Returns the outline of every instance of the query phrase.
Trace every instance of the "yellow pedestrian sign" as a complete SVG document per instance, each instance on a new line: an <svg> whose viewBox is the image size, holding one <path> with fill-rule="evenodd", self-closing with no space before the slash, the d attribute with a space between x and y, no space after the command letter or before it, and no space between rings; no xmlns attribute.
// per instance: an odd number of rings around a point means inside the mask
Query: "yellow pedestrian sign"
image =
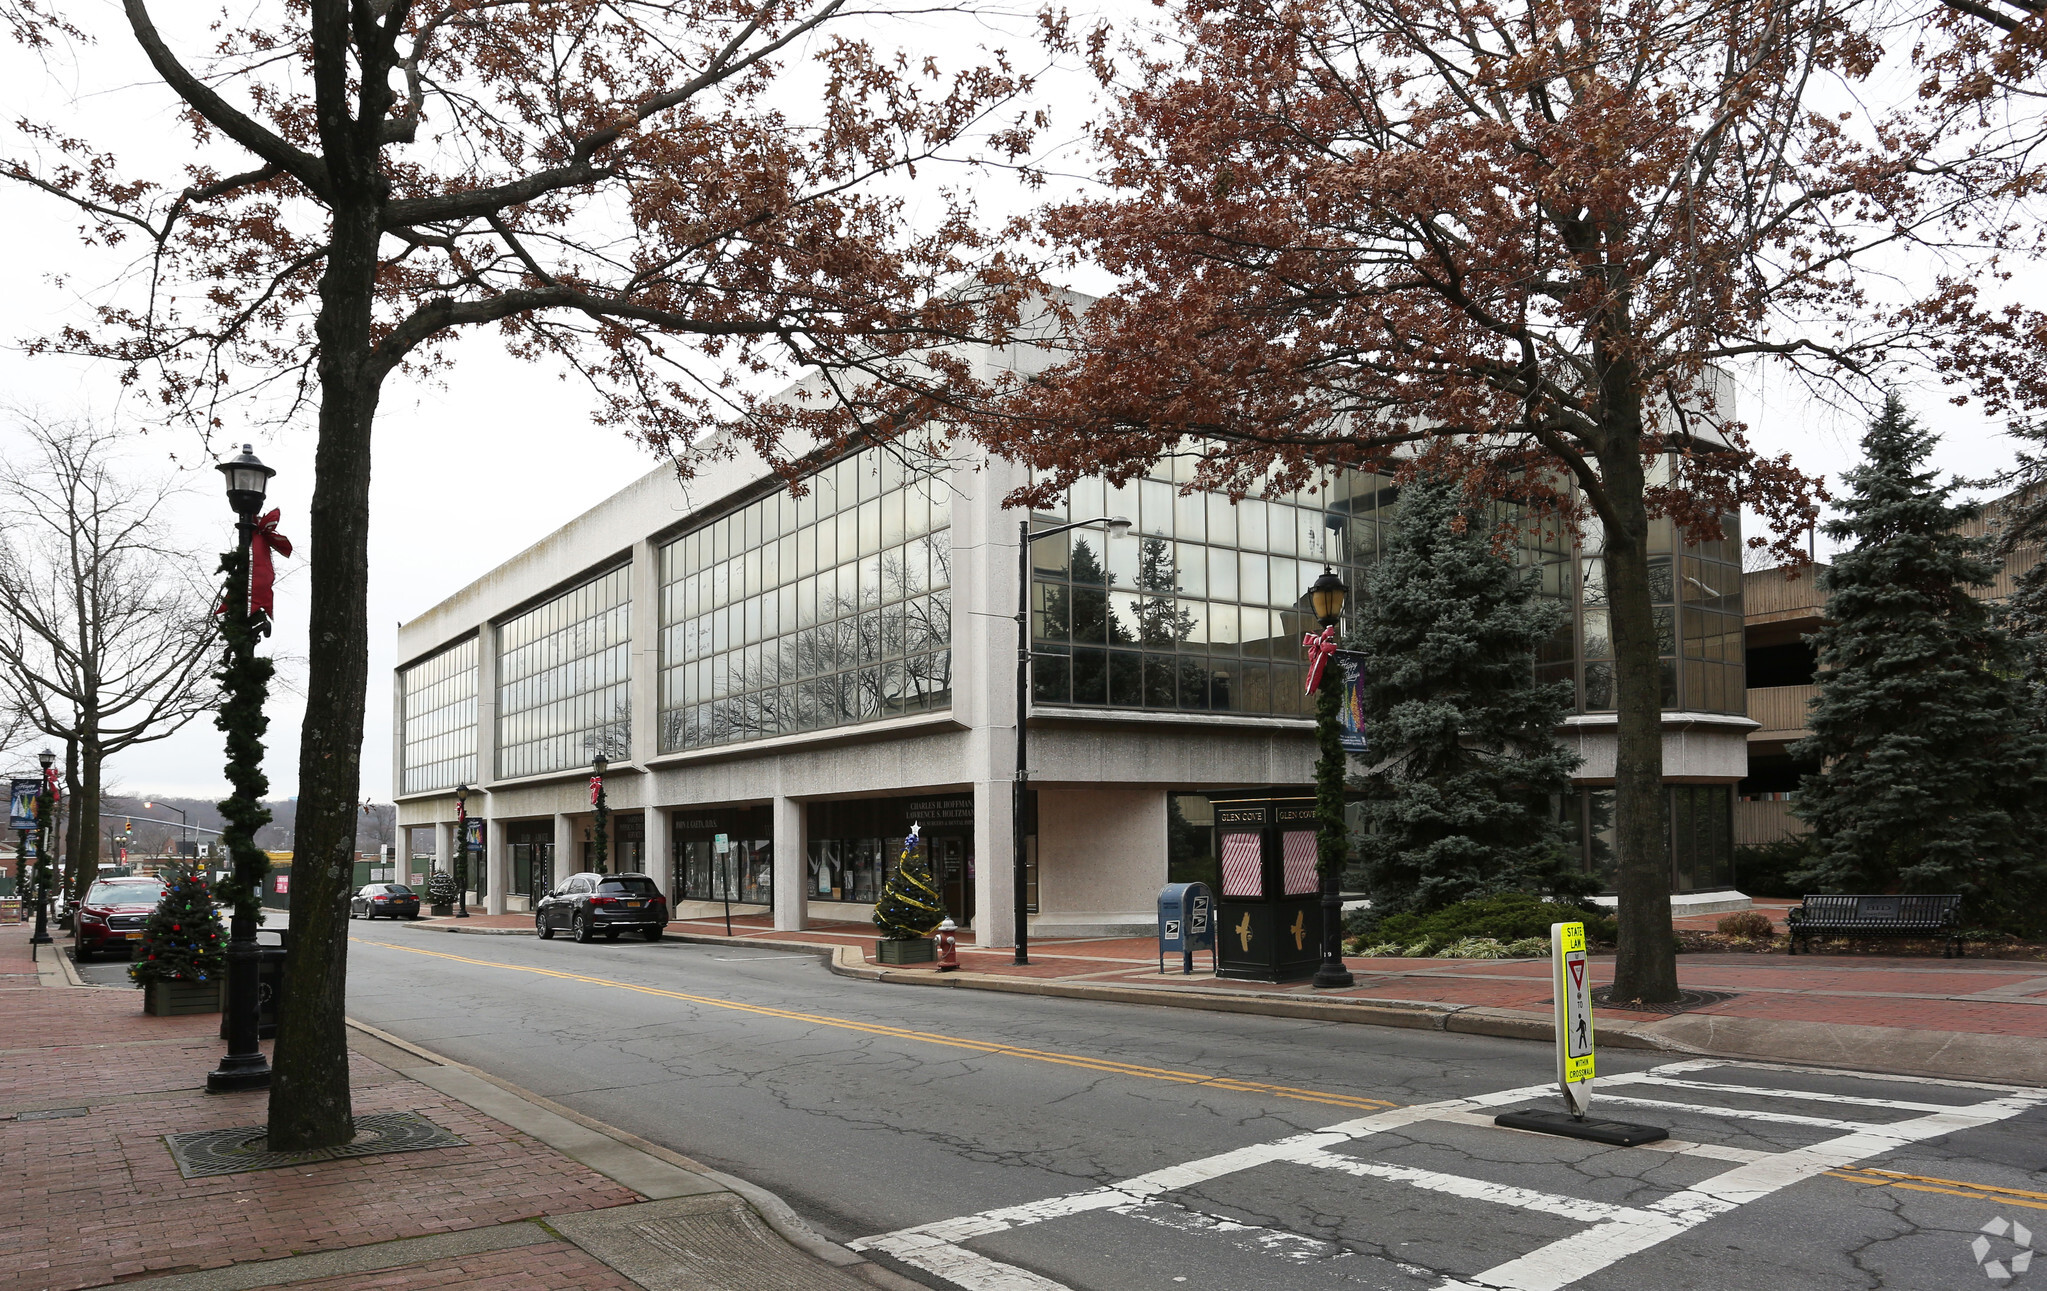
<svg viewBox="0 0 2047 1291"><path fill-rule="evenodd" d="M1591 1083L1594 1077L1594 1029L1584 924L1577 922L1552 924L1553 993L1558 1082L1573 1116L1583 1117L1589 1105Z"/></svg>

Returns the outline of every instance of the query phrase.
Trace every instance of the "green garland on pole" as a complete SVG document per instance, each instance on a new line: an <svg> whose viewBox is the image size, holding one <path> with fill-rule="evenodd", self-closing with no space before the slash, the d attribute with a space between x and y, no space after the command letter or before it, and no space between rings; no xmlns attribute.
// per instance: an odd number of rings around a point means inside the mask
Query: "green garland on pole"
<svg viewBox="0 0 2047 1291"><path fill-rule="evenodd" d="M888 941L904 941L921 939L930 933L945 917L941 895L934 886L920 827L914 826L906 838L894 872L887 881L876 904L873 921Z"/></svg>
<svg viewBox="0 0 2047 1291"><path fill-rule="evenodd" d="M262 885L272 868L267 854L256 846L255 833L273 818L262 802L270 787L262 766L268 721L265 711L268 687L276 669L273 661L256 653L263 626L253 621L247 609L248 552L237 550L222 554L220 570L226 577L225 612L219 618L226 648L221 669L214 675L224 698L214 723L226 736L226 774L234 792L217 804L225 820L222 839L231 860L231 875L220 884L217 893L243 915L258 918Z"/></svg>

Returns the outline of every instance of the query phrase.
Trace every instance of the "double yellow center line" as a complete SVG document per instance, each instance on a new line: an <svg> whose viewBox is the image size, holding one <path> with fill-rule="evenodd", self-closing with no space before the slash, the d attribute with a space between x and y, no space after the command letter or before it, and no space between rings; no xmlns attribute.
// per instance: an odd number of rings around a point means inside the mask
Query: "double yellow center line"
<svg viewBox="0 0 2047 1291"><path fill-rule="evenodd" d="M1356 1110L1378 1110L1396 1107L1396 1103L1350 1095L1121 1062L1104 1058L1056 1052L762 1006L551 969L484 960L379 941L351 938L358 943L485 968L524 973L633 992L715 1008L993 1055L1068 1066L1104 1073L1310 1102Z"/></svg>
<svg viewBox="0 0 2047 1291"><path fill-rule="evenodd" d="M1888 1186L1906 1190L1952 1195L2028 1208L2047 1210L2047 1193L1902 1173L1872 1168L1857 1167L1828 1172L1831 1177L1872 1186Z"/></svg>

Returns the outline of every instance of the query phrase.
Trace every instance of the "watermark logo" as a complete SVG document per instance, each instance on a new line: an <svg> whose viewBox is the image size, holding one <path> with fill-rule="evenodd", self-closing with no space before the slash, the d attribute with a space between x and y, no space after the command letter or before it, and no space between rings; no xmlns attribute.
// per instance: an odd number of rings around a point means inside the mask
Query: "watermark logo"
<svg viewBox="0 0 2047 1291"><path fill-rule="evenodd" d="M2033 1259L2032 1234L2023 1224L1997 1216L1982 1226L1971 1245L1977 1264L1987 1277L1995 1281L2008 1281L2027 1272Z"/></svg>

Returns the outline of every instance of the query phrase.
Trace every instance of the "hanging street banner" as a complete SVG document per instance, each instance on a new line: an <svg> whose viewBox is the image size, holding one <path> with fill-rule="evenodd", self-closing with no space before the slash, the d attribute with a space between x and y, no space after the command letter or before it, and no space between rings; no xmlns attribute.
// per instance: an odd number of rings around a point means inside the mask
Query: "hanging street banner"
<svg viewBox="0 0 2047 1291"><path fill-rule="evenodd" d="M470 853L480 853L484 851L483 820L477 817L468 817L465 822L465 838L463 842L463 850Z"/></svg>
<svg viewBox="0 0 2047 1291"><path fill-rule="evenodd" d="M37 827L35 800L42 790L42 780L38 777L13 777L11 781L10 822L9 829L19 831L34 831Z"/></svg>
<svg viewBox="0 0 2047 1291"><path fill-rule="evenodd" d="M1591 1007L1589 972L1584 924L1578 922L1552 924L1553 991L1557 1066L1559 1086L1573 1115L1582 1118L1588 1109L1594 1070L1594 1031Z"/></svg>
<svg viewBox="0 0 2047 1291"><path fill-rule="evenodd" d="M1343 683L1338 705L1338 735L1340 746L1349 754L1365 754L1368 749L1364 717L1364 691L1366 680L1362 653L1339 650L1337 657L1341 667Z"/></svg>

